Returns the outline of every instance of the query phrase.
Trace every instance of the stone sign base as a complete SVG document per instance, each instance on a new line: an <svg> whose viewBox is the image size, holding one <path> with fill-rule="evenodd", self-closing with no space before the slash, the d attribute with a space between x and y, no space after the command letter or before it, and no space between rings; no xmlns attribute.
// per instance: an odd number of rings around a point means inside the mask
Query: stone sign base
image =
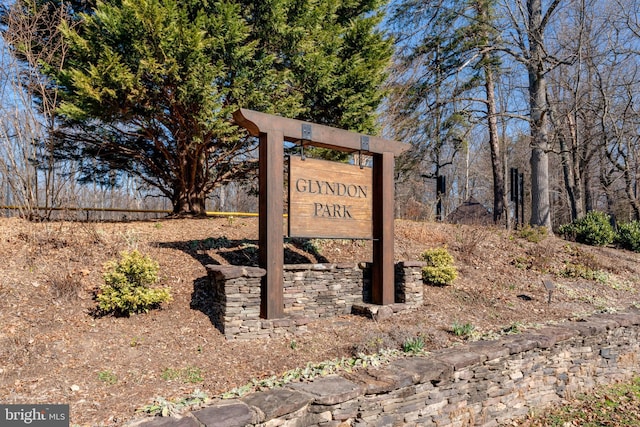
<svg viewBox="0 0 640 427"><path fill-rule="evenodd" d="M229 339L247 339L304 333L308 322L315 319L354 313L366 315L377 319L399 310L420 307L423 303L423 285L421 269L425 264L421 262L402 262L395 265L395 304L384 306L368 304L371 300L371 264L296 264L284 266L284 319L260 319L261 289L261 281L266 272L262 268L221 265L208 265L207 269L213 295L213 320L215 325Z"/></svg>

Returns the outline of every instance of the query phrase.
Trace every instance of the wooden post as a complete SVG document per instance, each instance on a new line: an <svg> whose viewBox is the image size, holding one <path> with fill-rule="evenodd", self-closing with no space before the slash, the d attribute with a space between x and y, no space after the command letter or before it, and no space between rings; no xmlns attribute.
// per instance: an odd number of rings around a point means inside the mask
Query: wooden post
<svg viewBox="0 0 640 427"><path fill-rule="evenodd" d="M373 304L387 305L395 302L394 269L394 159L393 153L373 154L373 187L374 191L373 202L373 234L374 240L373 244L372 299Z"/></svg>
<svg viewBox="0 0 640 427"><path fill-rule="evenodd" d="M261 302L261 318L272 319L283 317L284 312L283 287L283 269L284 259L283 236L283 184L284 151L283 144L284 140L282 131L271 130L267 133L260 133L259 138L259 257L260 267L266 270L266 275L262 277Z"/></svg>

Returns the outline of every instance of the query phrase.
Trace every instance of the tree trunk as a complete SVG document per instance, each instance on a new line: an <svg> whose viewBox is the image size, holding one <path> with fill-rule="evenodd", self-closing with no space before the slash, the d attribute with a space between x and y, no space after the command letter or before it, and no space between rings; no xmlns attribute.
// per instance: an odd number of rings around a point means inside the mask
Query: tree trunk
<svg viewBox="0 0 640 427"><path fill-rule="evenodd" d="M583 203L584 205L582 186L582 167L579 158L580 156L578 151L579 145L577 138L576 127L574 122L569 114L567 114L568 131L569 137L564 134L565 129L559 129L558 135L558 139L560 147L564 184L568 199L571 213L571 221L575 220L583 216L584 212ZM566 142L568 138L570 143Z"/></svg>
<svg viewBox="0 0 640 427"><path fill-rule="evenodd" d="M633 216L632 220L638 220L640 217L640 204L635 194L635 187L636 181L633 177L628 165L626 165L623 175L625 180L625 192L629 201Z"/></svg>
<svg viewBox="0 0 640 427"><path fill-rule="evenodd" d="M540 128L541 124L545 120L540 120L531 124L535 128L532 132L531 153L530 161L531 171L531 214L530 225L545 227L551 230L550 200L549 181L549 157L548 152L549 146L547 133Z"/></svg>
<svg viewBox="0 0 640 427"><path fill-rule="evenodd" d="M506 205L505 202L506 197L504 175L504 163L500 151L497 120L497 112L495 94L495 87L493 71L489 63L485 67L485 83L487 102L487 115L493 180L493 194L494 198L493 209L493 218L495 225L503 220ZM485 64L489 59L485 57Z"/></svg>
<svg viewBox="0 0 640 427"><path fill-rule="evenodd" d="M207 195L204 189L206 185L206 178L205 159L204 152L199 150L185 150L181 164L180 175L175 178L172 189L173 195L172 199L173 215L180 216L206 216L206 211L205 204Z"/></svg>
<svg viewBox="0 0 640 427"><path fill-rule="evenodd" d="M584 212L589 212L595 210L595 201L593 195L592 188L591 190L592 182L592 177L591 173L588 173L583 176L584 200Z"/></svg>
<svg viewBox="0 0 640 427"><path fill-rule="evenodd" d="M546 85L544 65L544 26L542 20L542 5L541 0L528 0L530 56L528 64L530 106L531 146L531 155L530 159L531 171L531 225L545 227L551 231L552 224L550 206L549 171L549 164L548 107L546 95Z"/></svg>
<svg viewBox="0 0 640 427"><path fill-rule="evenodd" d="M172 200L173 210L173 215L180 216L206 216L205 202L206 198L203 194L199 194L188 192L183 192Z"/></svg>
<svg viewBox="0 0 640 427"><path fill-rule="evenodd" d="M636 175L632 170L632 166L634 158L632 154L635 150L631 142L627 139L625 146L625 154L623 157L624 160L623 175L625 186L625 193L629 201L634 221L640 219L640 204L636 195L636 190L635 186L637 185Z"/></svg>

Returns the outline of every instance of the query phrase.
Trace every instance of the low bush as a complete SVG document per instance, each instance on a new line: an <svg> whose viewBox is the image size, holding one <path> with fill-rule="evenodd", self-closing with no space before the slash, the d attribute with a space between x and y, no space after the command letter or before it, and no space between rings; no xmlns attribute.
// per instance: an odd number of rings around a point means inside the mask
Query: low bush
<svg viewBox="0 0 640 427"><path fill-rule="evenodd" d="M616 243L623 248L636 252L640 252L640 221L633 221L626 223L620 223L618 226L618 230L616 238Z"/></svg>
<svg viewBox="0 0 640 427"><path fill-rule="evenodd" d="M434 249L426 250L421 255L420 259L428 264L422 268L422 276L424 281L431 284L439 286L443 286L451 284L457 278L457 268L453 265L454 259L445 248L436 248Z"/></svg>
<svg viewBox="0 0 640 427"><path fill-rule="evenodd" d="M562 225L559 229L559 233L578 242L595 246L605 246L614 242L616 234L610 221L610 216L605 213L597 211L591 211L581 218L575 220L571 223Z"/></svg>
<svg viewBox="0 0 640 427"><path fill-rule="evenodd" d="M135 251L129 252L122 252L120 260L108 262L105 267L107 271L103 277L105 282L97 296L98 307L101 312L127 316L134 313L146 312L172 299L168 288L156 289L148 287L158 282L158 265L156 261Z"/></svg>

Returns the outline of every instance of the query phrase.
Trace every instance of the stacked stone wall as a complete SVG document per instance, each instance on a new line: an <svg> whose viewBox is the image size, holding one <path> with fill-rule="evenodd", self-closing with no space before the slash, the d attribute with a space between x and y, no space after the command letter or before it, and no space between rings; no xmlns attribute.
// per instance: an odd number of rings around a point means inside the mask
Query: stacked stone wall
<svg viewBox="0 0 640 427"><path fill-rule="evenodd" d="M579 393L591 391L595 386L629 379L640 372L640 311L632 310L625 313L596 315L583 321L566 322L515 335L509 335L493 341L483 341L436 351L428 355L400 358L386 365L321 377L309 382L290 383L284 387L249 394L238 399L220 400L208 407L191 413L178 420L151 420L144 427L159 426L299 426L325 426L330 427L365 426L499 426L541 410L553 403L558 403Z"/></svg>
<svg viewBox="0 0 640 427"><path fill-rule="evenodd" d="M352 313L356 307L367 306L365 311L373 315L377 313L377 306L368 306L370 294L370 264L297 264L284 266L283 294L285 318L270 320L260 319L260 298L262 277L267 273L264 269L253 267L207 265L212 292L213 317L215 325L229 338L249 339L290 334L305 333L307 323L312 320ZM424 264L419 262L406 262L396 264L395 297L398 304L389 309L395 311L402 309L420 307L423 303L423 286L421 269Z"/></svg>

